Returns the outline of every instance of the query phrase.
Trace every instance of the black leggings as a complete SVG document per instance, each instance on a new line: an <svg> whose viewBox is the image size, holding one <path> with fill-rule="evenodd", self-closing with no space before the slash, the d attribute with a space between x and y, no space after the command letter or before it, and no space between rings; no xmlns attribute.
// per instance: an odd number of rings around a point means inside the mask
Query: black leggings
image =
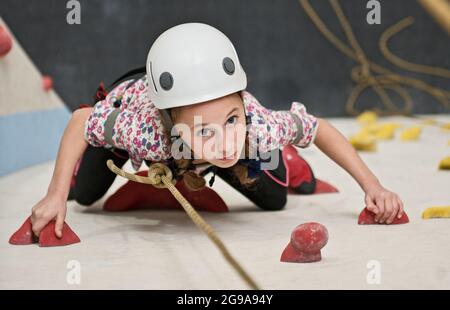
<svg viewBox="0 0 450 310"><path fill-rule="evenodd" d="M112 159L117 167L122 168L128 159L127 152L117 149L113 151L102 147L94 147L89 144L83 155L76 178L75 186L71 188L69 195L69 199L74 199L81 205L89 206L102 197L108 190L114 181L116 176L106 165L107 159ZM262 209L267 210L281 210L285 206L287 199L287 188L279 184L273 180L261 170L258 179L254 185L249 188L242 185L234 176L230 169L218 168L217 175L226 182L245 196L256 205ZM283 182L285 181L286 173L286 169L282 160L281 151L279 151L279 164L276 169L268 171L274 176Z"/></svg>

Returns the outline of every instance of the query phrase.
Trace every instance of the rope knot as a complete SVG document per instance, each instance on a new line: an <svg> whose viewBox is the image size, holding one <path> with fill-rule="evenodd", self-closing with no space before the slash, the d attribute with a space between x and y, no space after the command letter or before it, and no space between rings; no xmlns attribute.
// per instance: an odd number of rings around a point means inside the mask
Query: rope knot
<svg viewBox="0 0 450 310"><path fill-rule="evenodd" d="M152 185L158 188L166 188L166 186L163 182L162 180L162 176L164 176L170 181L172 181L173 177L172 172L169 168L169 167L163 164L159 163L154 163L149 167L148 174L148 178Z"/></svg>
<svg viewBox="0 0 450 310"><path fill-rule="evenodd" d="M168 184L173 183L171 184L176 184L176 180L173 177L172 172L169 167L161 163L154 163L150 165L147 176L146 177L133 174L127 172L115 166L112 160L108 160L107 165L110 170L116 174L121 176L129 180L145 184L150 184L158 188L165 188L167 187L163 181L163 177L165 177Z"/></svg>

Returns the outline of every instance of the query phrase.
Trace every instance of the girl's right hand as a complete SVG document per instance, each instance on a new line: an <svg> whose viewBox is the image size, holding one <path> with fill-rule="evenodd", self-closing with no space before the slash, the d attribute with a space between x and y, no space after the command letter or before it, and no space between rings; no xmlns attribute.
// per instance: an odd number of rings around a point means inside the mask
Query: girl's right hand
<svg viewBox="0 0 450 310"><path fill-rule="evenodd" d="M35 205L32 209L31 221L34 234L38 237L42 229L52 220L56 220L55 229L55 233L58 238L62 238L62 230L66 214L66 200L56 195L48 194Z"/></svg>

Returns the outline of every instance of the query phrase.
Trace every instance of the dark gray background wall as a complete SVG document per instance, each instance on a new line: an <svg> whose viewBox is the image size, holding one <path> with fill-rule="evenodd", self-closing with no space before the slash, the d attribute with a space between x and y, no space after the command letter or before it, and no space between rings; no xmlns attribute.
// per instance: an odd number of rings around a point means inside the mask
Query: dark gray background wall
<svg viewBox="0 0 450 310"><path fill-rule="evenodd" d="M335 49L317 30L296 0L221 0L81 0L81 25L67 25L66 20L66 0L0 0L0 13L25 49L43 73L51 75L54 79L56 89L72 109L84 102L90 102L92 95L100 81L110 82L127 70L144 65L149 47L160 33L170 27L183 22L204 22L217 27L230 37L236 47L249 78L249 89L265 106L273 108L288 108L292 100L299 100L306 104L309 110L319 116L336 116L345 115L344 104L353 85L348 72L356 63ZM369 25L366 21L366 0L340 0L341 4L354 29L357 37L369 57L381 64L393 68L378 51L378 38L385 28L407 16L414 16L416 21L414 25L394 38L389 46L396 54L411 61L450 68L450 38L414 0L381 0L381 25ZM415 112L448 113L449 109L445 108L428 95L418 91L411 91L415 101ZM312 4L333 31L345 41L345 36L328 2L323 0L312 0ZM399 69L394 70L412 76L424 77L427 82L450 90L450 80L405 72ZM379 99L370 91L362 96L361 107L373 105Z"/></svg>

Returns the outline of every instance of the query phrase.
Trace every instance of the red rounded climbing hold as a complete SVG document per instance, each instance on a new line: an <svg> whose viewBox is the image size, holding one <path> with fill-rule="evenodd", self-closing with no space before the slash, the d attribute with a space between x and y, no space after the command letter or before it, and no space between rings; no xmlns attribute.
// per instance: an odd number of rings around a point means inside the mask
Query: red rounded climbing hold
<svg viewBox="0 0 450 310"><path fill-rule="evenodd" d="M367 209L368 208L364 208L361 212L358 219L358 224L361 225L382 224L382 223L380 223L375 222L375 214ZM390 225L402 224L409 223L409 219L406 213L404 212L401 218L399 220L396 216L394 220ZM383 223L384 224L386 224L387 223Z"/></svg>
<svg viewBox="0 0 450 310"><path fill-rule="evenodd" d="M47 91L51 90L53 87L53 81L51 77L47 75L44 75L42 78L42 85L44 90Z"/></svg>
<svg viewBox="0 0 450 310"><path fill-rule="evenodd" d="M325 246L328 240L328 233L326 228L322 224L312 222L300 225L292 232L291 237L291 242L294 247L298 250L307 253L314 253L318 251Z"/></svg>
<svg viewBox="0 0 450 310"><path fill-rule="evenodd" d="M9 52L12 48L12 44L13 44L11 36L7 31L5 28L0 25L0 57L2 57L9 53Z"/></svg>
<svg viewBox="0 0 450 310"><path fill-rule="evenodd" d="M328 232L325 226L314 222L302 224L296 227L292 233L290 242L281 255L280 261L285 262L293 262L302 263L320 261L321 259L321 249L328 243Z"/></svg>

